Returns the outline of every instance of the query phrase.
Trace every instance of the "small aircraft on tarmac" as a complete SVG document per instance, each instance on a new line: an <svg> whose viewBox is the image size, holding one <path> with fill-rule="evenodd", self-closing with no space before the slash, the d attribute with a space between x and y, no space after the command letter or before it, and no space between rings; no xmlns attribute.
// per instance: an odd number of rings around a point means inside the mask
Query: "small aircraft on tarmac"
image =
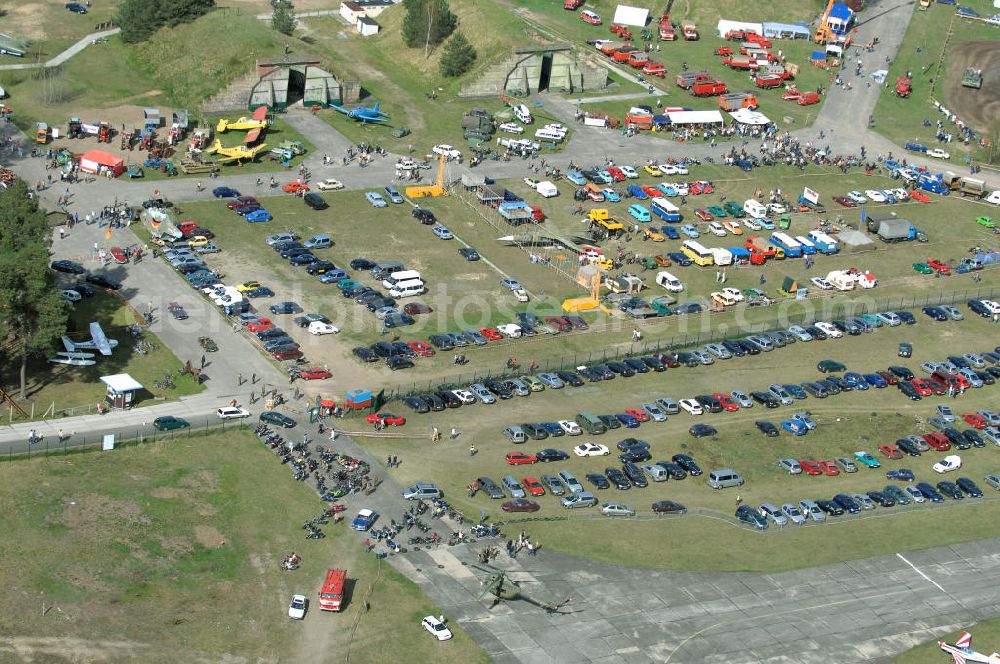
<svg viewBox="0 0 1000 664"><path fill-rule="evenodd" d="M114 339L108 339L98 322L91 322L89 326L91 339L80 341L72 341L68 336L62 336L61 340L66 350L57 352L60 357L51 359L52 362L82 366L94 365L94 353L80 352L82 350L97 350L104 356L110 356L119 342Z"/></svg>
<svg viewBox="0 0 1000 664"><path fill-rule="evenodd" d="M991 655L987 655L974 651L971 647L972 635L968 632L963 632L960 636L956 643L952 644L942 641L938 642L938 646L945 652L953 656L954 664L964 664L971 662L986 664L1000 664L1000 653L995 652Z"/></svg>
<svg viewBox="0 0 1000 664"><path fill-rule="evenodd" d="M363 124L368 122L379 123L387 122L390 116L386 113L379 110L380 105L377 101L372 108L361 106L350 109L330 103L330 107L346 115L353 120L359 121Z"/></svg>

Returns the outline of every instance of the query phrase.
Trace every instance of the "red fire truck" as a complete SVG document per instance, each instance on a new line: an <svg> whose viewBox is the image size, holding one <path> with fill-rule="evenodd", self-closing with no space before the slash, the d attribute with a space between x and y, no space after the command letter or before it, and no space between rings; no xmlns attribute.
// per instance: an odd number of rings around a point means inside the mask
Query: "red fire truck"
<svg viewBox="0 0 1000 664"><path fill-rule="evenodd" d="M340 569L328 569L325 576L323 584L319 593L321 610L328 611L341 611L346 580L346 570Z"/></svg>

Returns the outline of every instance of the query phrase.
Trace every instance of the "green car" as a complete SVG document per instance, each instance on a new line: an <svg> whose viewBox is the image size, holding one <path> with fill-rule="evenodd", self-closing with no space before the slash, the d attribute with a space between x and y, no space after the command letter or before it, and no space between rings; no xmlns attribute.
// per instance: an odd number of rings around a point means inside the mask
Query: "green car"
<svg viewBox="0 0 1000 664"><path fill-rule="evenodd" d="M259 417L260 421L287 428L291 428L296 426L296 421L277 411L263 411Z"/></svg>
<svg viewBox="0 0 1000 664"><path fill-rule="evenodd" d="M833 360L828 359L820 361L817 365L817 369L822 373L841 372L846 370L846 365Z"/></svg>
<svg viewBox="0 0 1000 664"><path fill-rule="evenodd" d="M708 206L707 210L710 214L717 218L725 218L727 215L726 210L722 207L718 205Z"/></svg>
<svg viewBox="0 0 1000 664"><path fill-rule="evenodd" d="M187 428L191 425L186 420L172 416L162 416L154 419L153 424L154 428L158 431L168 431Z"/></svg>
<svg viewBox="0 0 1000 664"><path fill-rule="evenodd" d="M924 274L931 274L933 271L931 267L925 263L921 262L913 263L913 269L919 273Z"/></svg>
<svg viewBox="0 0 1000 664"><path fill-rule="evenodd" d="M733 201L727 201L724 206L726 212L727 212L736 218L742 218L746 216L744 211L742 207L737 203Z"/></svg>
<svg viewBox="0 0 1000 664"><path fill-rule="evenodd" d="M649 305L655 310L658 316L666 316L671 315L672 311L669 307L668 301L673 298L661 296L650 299Z"/></svg>
<svg viewBox="0 0 1000 664"><path fill-rule="evenodd" d="M995 223L990 217L986 216L979 216L976 220L978 224L991 229L995 228Z"/></svg>
<svg viewBox="0 0 1000 664"><path fill-rule="evenodd" d="M876 316L872 314L864 314L859 317L863 321L873 328L877 328L882 327L883 323L881 319Z"/></svg>

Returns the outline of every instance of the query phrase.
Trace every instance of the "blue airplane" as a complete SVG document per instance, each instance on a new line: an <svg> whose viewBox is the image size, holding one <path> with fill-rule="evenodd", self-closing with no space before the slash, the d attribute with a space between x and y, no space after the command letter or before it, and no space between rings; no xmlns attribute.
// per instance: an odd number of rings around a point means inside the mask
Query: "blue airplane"
<svg viewBox="0 0 1000 664"><path fill-rule="evenodd" d="M363 124L368 122L381 123L387 122L390 116L386 113L379 110L379 102L376 102L372 108L362 106L350 109L330 103L330 107L346 115L353 120L359 121Z"/></svg>

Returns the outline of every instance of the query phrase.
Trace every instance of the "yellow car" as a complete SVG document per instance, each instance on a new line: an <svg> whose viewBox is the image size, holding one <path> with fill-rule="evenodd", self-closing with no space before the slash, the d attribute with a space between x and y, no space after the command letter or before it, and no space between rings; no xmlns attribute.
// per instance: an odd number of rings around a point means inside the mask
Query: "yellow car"
<svg viewBox="0 0 1000 664"><path fill-rule="evenodd" d="M262 284L258 281L253 280L245 282L237 286L237 290L242 293L253 290L262 286Z"/></svg>
<svg viewBox="0 0 1000 664"><path fill-rule="evenodd" d="M656 242L663 242L666 240L666 236L658 231L649 228L645 228L643 232L646 239Z"/></svg>
<svg viewBox="0 0 1000 664"><path fill-rule="evenodd" d="M647 173L655 177L662 176L662 172L656 165L648 164L643 167Z"/></svg>
<svg viewBox="0 0 1000 664"><path fill-rule="evenodd" d="M734 235L742 235L743 231L740 225L735 222L730 220L731 221L722 221L721 225Z"/></svg>
<svg viewBox="0 0 1000 664"><path fill-rule="evenodd" d="M188 241L189 247L195 248L207 245L209 243L209 239L202 235L196 235L191 237Z"/></svg>

